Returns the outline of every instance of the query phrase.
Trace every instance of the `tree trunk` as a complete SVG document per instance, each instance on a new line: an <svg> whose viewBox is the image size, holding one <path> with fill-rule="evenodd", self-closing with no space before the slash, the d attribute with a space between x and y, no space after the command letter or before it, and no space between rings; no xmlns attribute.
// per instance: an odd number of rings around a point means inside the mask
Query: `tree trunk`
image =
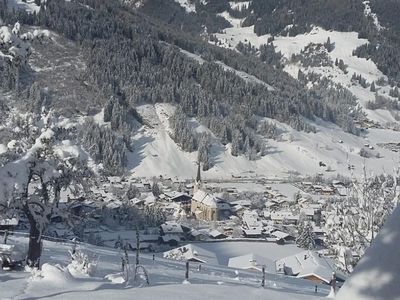
<svg viewBox="0 0 400 300"><path fill-rule="evenodd" d="M40 267L40 260L42 248L41 234L37 226L37 223L34 217L30 212L29 209L25 210L27 218L28 218L30 225L29 241L29 245L27 257L26 262L29 267L39 269Z"/></svg>

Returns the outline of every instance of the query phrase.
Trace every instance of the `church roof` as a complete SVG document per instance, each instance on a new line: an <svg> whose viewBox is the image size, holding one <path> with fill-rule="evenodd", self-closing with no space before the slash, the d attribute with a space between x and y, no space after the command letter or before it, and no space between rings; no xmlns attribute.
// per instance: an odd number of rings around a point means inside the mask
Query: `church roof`
<svg viewBox="0 0 400 300"><path fill-rule="evenodd" d="M206 192L202 190L199 190L195 192L193 196L193 200L194 200L212 208L217 208L217 199L211 195Z"/></svg>

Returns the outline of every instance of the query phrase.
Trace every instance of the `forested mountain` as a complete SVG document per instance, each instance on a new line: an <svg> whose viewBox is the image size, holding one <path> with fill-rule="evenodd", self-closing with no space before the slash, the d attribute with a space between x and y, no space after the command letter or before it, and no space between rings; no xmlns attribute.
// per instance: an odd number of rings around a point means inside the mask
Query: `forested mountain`
<svg viewBox="0 0 400 300"><path fill-rule="evenodd" d="M93 116L102 111L103 117L100 123L89 120L73 138L79 140L91 156L105 167L110 174L122 174L127 164L126 154L137 147L131 137L144 122L135 107L145 104L168 103L180 108L170 117L171 137L185 152L200 151L198 156L208 170L213 165L207 158L210 152L210 138L193 130L187 119L194 118L209 130L221 145L228 145L232 156L244 155L247 159L256 160L267 154L268 139L277 139L275 125L264 120L272 119L288 125L296 130L312 133L317 131L312 121L319 119L336 124L347 132L358 136L367 117L359 103L358 97L343 84L331 80L329 76L298 70L298 76L291 76L284 68L290 64L299 64L306 68L321 66L337 68L347 74L347 67L343 60L332 61L329 54L335 48L335 43L309 45L299 54L286 58L277 50L273 40L277 36L295 36L310 32L316 25L328 30L359 32L358 36L371 42L354 49L354 56L371 59L386 77L393 90L388 101L396 101L395 85L399 78L399 25L395 10L388 8L397 1L370 1L369 7L375 14L366 14L366 4L359 0L323 1L281 0L270 1L256 0L245 2L237 1L195 0L191 1L155 0L132 1L104 0L60 0L36 1L41 8L33 12L10 8L10 0L0 0L0 21L10 28L18 21L22 26L21 33L14 33L18 37L35 28L49 30L67 45L52 52L59 45L52 39L22 38L29 47L21 44L17 48L32 47L33 51L25 56L26 62L20 58L6 59L10 48L5 41L1 44L0 84L3 94L9 96L0 102L5 111L17 108L26 113L38 114L52 110L55 115L67 117ZM268 41L257 47L244 40L234 50L218 46L218 34L235 26L224 15L241 21L240 27L249 28L258 36L269 35ZM62 65L64 77L55 76L59 67L38 68L38 64L44 53L56 61L66 60ZM358 81L369 89L372 84L359 75ZM16 137L14 132L2 133L10 140ZM374 24L377 17L381 25Z"/></svg>

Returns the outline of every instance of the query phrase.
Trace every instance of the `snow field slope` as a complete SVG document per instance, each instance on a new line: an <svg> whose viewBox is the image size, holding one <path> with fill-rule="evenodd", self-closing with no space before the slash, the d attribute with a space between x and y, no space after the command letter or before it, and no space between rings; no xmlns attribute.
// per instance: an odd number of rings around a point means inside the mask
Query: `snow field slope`
<svg viewBox="0 0 400 300"><path fill-rule="evenodd" d="M375 147L374 154L379 153L382 158L371 158L366 161L367 169L376 174L392 171L394 163L398 161L398 154L379 147L375 144L400 140L400 133L384 129L371 129L366 138L360 137L343 132L340 128L330 123L319 120L312 123L317 129L317 133L308 133L296 131L287 125L268 118L267 121L275 123L280 133L278 140L266 140L267 146L267 155L255 161L249 161L244 155L236 157L230 154L230 144L224 145L212 135L211 160L213 166L210 170L203 172L204 178L219 178L230 179L232 175L251 176L263 176L283 178L288 176L288 172L298 171L303 175L312 175L318 173L323 173L327 176L333 176L337 174L351 175L348 169L348 164L356 165L355 174L361 174L364 160L358 153L365 143ZM129 159L128 167L132 176L139 177L165 176L187 179L194 178L195 174L197 151L191 153L183 152L170 136L168 120L175 108L169 104L157 104L153 105L146 105L138 107L138 111L144 119L145 125L140 128L134 136L135 148ZM192 118L188 121L196 132L209 131L206 127L199 124L196 119ZM330 173L318 165L321 160L330 168Z"/></svg>

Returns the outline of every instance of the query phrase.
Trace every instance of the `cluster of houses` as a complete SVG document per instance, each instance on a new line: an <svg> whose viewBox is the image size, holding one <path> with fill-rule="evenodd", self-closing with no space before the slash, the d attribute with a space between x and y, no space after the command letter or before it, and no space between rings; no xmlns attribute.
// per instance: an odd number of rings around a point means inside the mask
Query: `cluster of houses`
<svg viewBox="0 0 400 300"><path fill-rule="evenodd" d="M277 259L272 259L267 252L259 254L252 253L252 252L230 257L229 256L227 266L233 269L238 269L242 270L260 272L264 270L269 273L285 275L300 278L311 281L318 284L329 284L332 278L332 274L335 273L336 279L340 286L346 279L346 275L336 268L333 260L324 256L320 253L310 250L306 250L284 257ZM191 243L164 252L163 255L165 258L182 261L186 261L202 265L219 265L224 264L221 259L217 254L201 245Z"/></svg>
<svg viewBox="0 0 400 300"><path fill-rule="evenodd" d="M262 239L270 242L283 243L293 242L297 237L296 225L302 220L308 220L313 223L317 244L324 244L324 214L327 206L326 199L333 195L345 195L346 185L339 181L333 181L329 184L314 184L310 182L302 182L290 186L290 195L282 193L275 187L265 185L265 191L259 195L263 199L256 206L253 201L240 196L235 188L226 188L225 192L233 196L226 201L221 194L216 194L206 187L202 181L199 165L195 181L191 183L187 181L159 181L161 193L155 194L151 183L146 181L129 182L119 177L110 177L102 180L102 186L93 190L92 198L74 198L64 191L61 195L61 202L58 206L66 208L75 215L86 218L86 226L83 230L85 235L94 234L99 234L103 231L107 231L107 225L101 223L101 215L106 208L107 216L115 216L120 218L122 206L127 205L134 207L139 211L151 206L158 206L166 216L167 222L160 227L160 233L158 241L170 245L175 245L183 241L202 241L227 238L244 239ZM70 238L74 233L66 229L61 215L54 215L52 219L53 236ZM126 189L133 184L137 192L127 196ZM181 188L178 192L177 185Z"/></svg>

